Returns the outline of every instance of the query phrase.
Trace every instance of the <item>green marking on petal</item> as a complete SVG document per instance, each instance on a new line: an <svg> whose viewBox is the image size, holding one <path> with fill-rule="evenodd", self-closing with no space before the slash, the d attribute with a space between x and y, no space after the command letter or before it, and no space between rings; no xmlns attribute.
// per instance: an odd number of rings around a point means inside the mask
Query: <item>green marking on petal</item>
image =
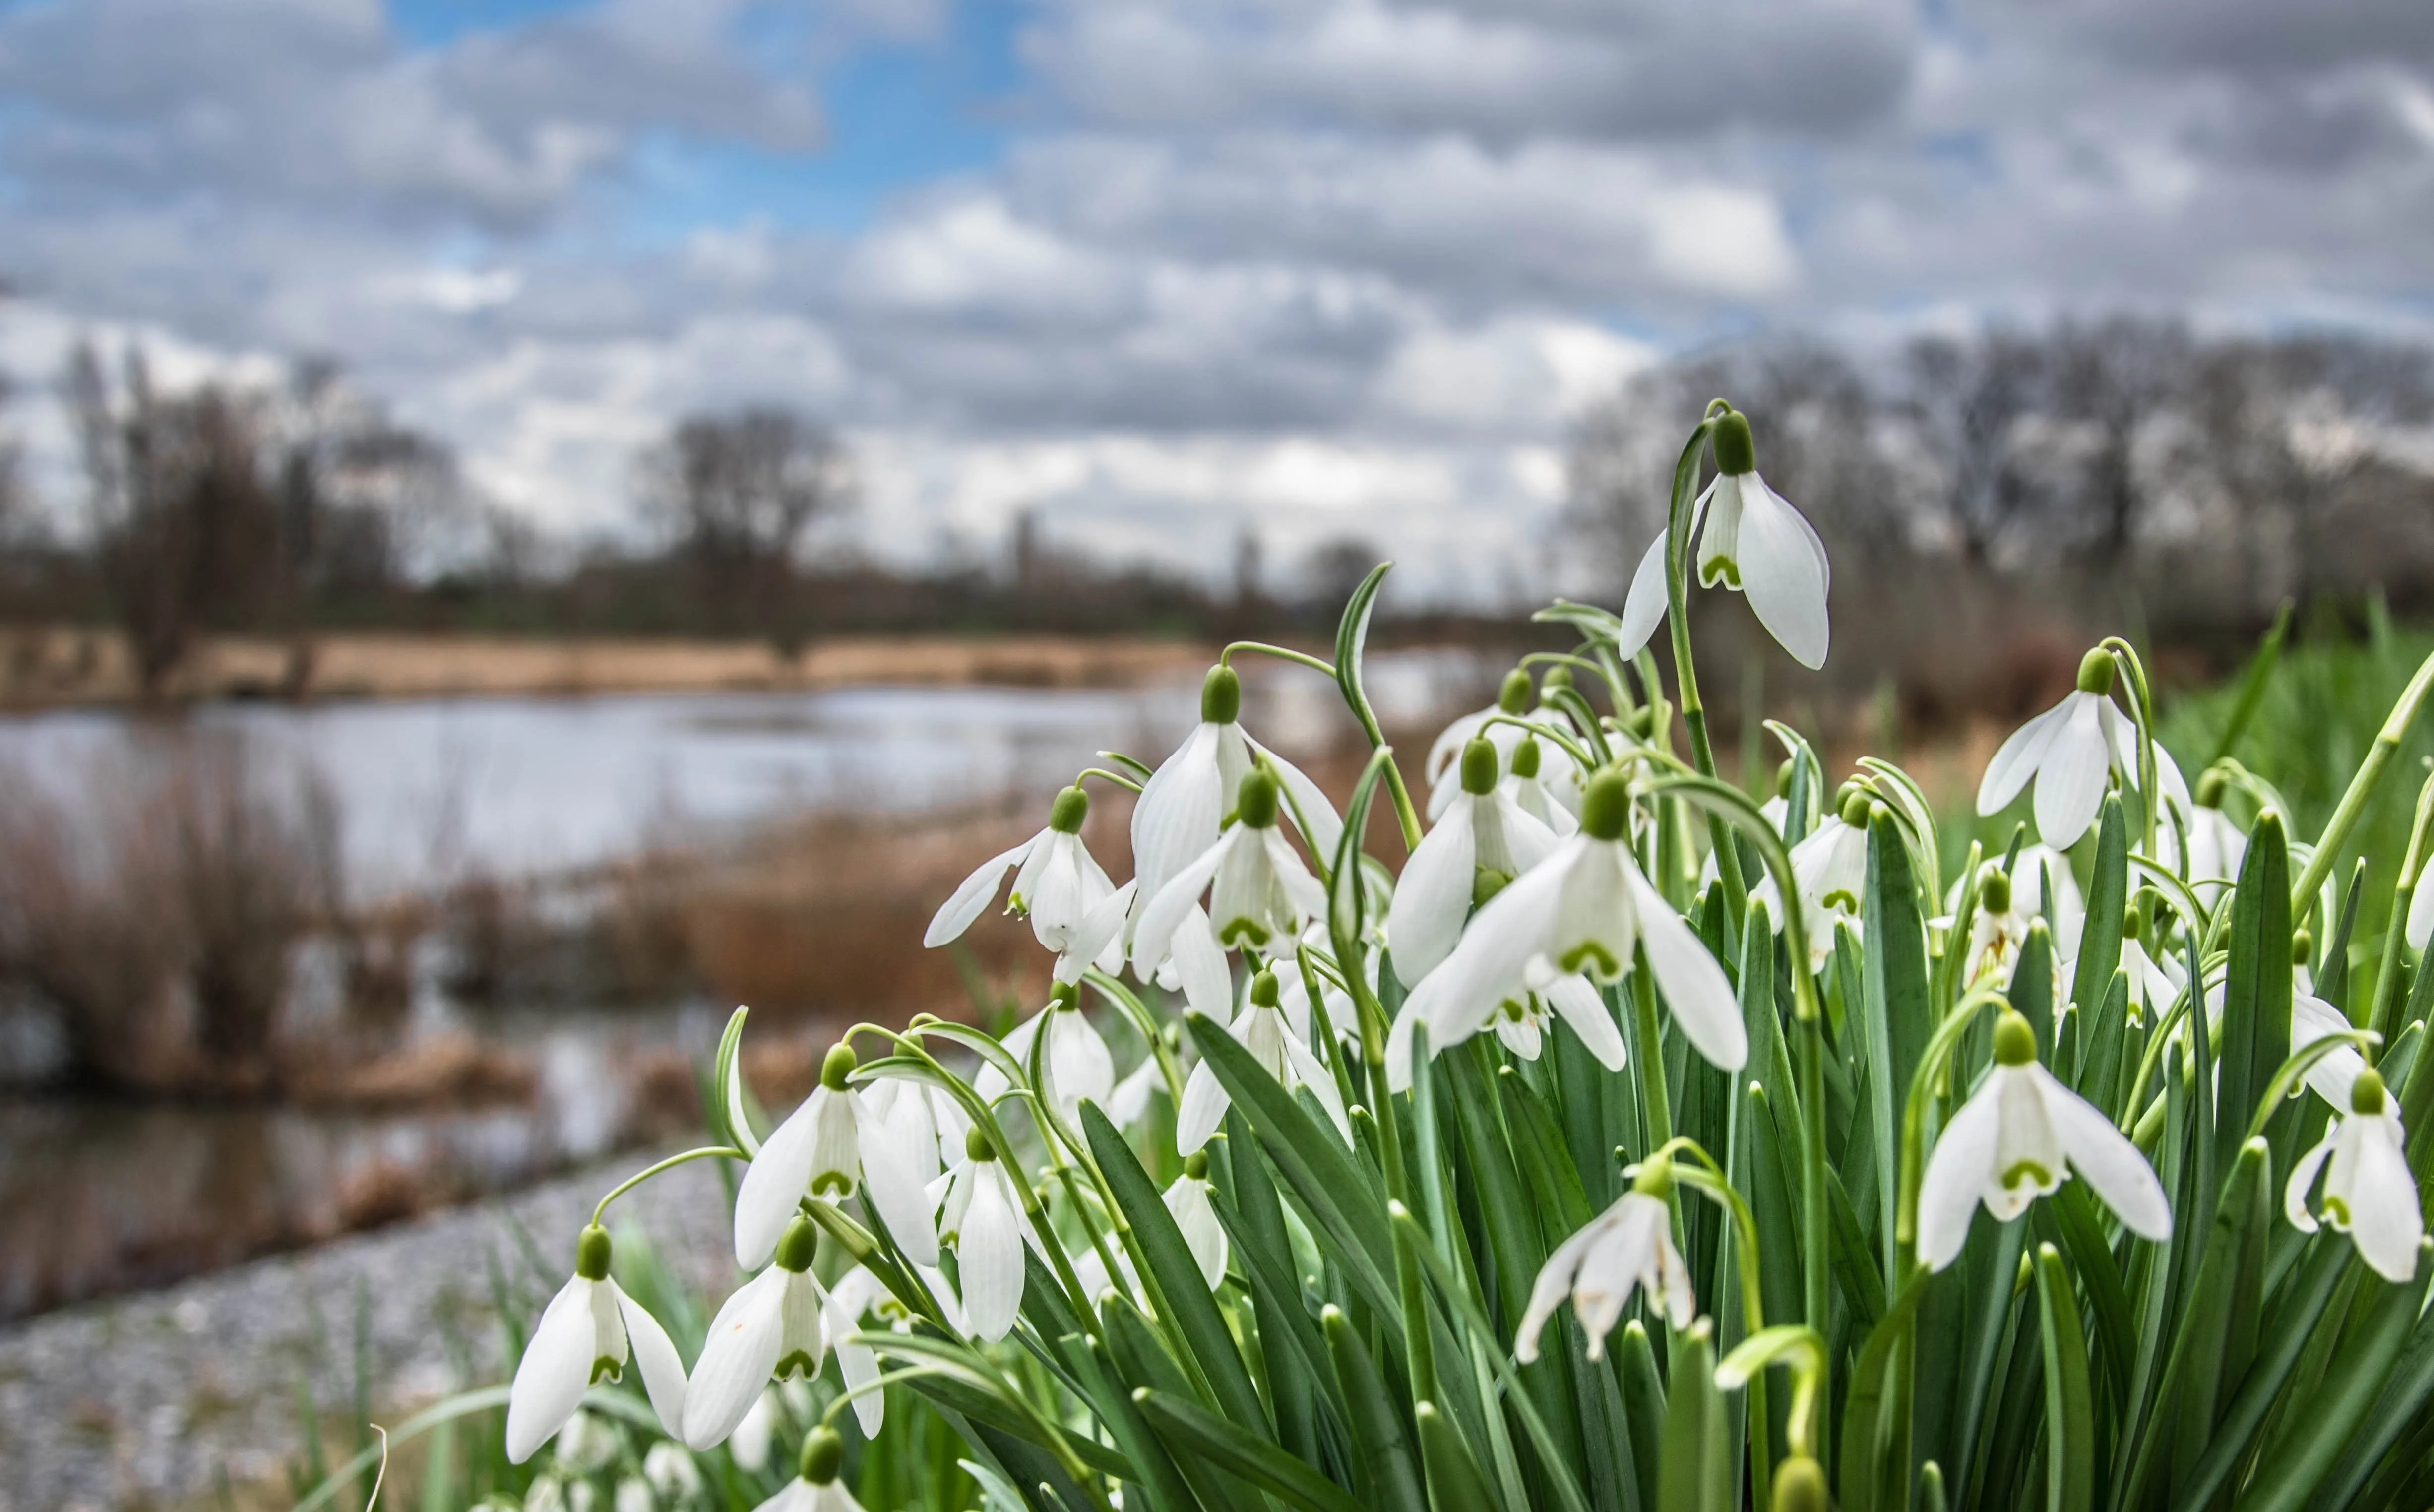
<svg viewBox="0 0 2434 1512"><path fill-rule="evenodd" d="M812 1179L811 1192L815 1196L846 1196L851 1194L854 1184L850 1174L834 1171L818 1172Z"/></svg>
<svg viewBox="0 0 2434 1512"><path fill-rule="evenodd" d="M1266 928L1250 919L1239 917L1227 922L1220 932L1221 944L1231 947L1246 939L1253 948L1264 948L1272 936Z"/></svg>
<svg viewBox="0 0 2434 1512"><path fill-rule="evenodd" d="M2327 1194L2323 1201L2323 1209L2324 1217L2338 1229L2346 1231L2351 1228L2352 1215L2343 1198Z"/></svg>
<svg viewBox="0 0 2434 1512"><path fill-rule="evenodd" d="M2051 1172L2034 1160L2022 1160L2008 1169L2002 1176L2002 1184L2007 1190L2015 1189L2025 1180L2043 1190L2057 1184Z"/></svg>
<svg viewBox="0 0 2434 1512"><path fill-rule="evenodd" d="M605 1379L613 1383L621 1379L622 1367L619 1362L609 1357L600 1356L595 1359L591 1366L590 1378L591 1383L596 1384Z"/></svg>
<svg viewBox="0 0 2434 1512"><path fill-rule="evenodd" d="M1594 962L1597 975L1608 979L1620 975L1620 967L1614 957L1596 940L1586 940L1568 952L1558 963L1566 973L1580 972L1586 963Z"/></svg>
<svg viewBox="0 0 2434 1512"><path fill-rule="evenodd" d="M776 1379L782 1380L797 1374L807 1377L817 1376L819 1366L806 1351L798 1349L789 1353L779 1361L773 1372Z"/></svg>
<svg viewBox="0 0 2434 1512"><path fill-rule="evenodd" d="M1860 908L1859 901L1854 893L1845 889L1836 889L1824 895L1823 903L1828 911L1839 910L1856 914Z"/></svg>

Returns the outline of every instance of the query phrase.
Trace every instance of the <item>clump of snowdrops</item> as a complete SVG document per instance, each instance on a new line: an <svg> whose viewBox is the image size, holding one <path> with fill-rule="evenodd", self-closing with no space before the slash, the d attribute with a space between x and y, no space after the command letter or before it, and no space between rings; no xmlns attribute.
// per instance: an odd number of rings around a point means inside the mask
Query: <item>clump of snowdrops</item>
<svg viewBox="0 0 2434 1512"><path fill-rule="evenodd" d="M2154 736L2152 688L2133 646L2112 638L2087 652L2072 694L2007 740L1983 774L1980 814L2029 811L2009 844L1947 868L1933 808L1898 766L1870 758L1836 782L1797 731L1770 723L1787 760L1759 799L1717 778L1685 608L1695 589L1736 591L1791 655L1813 668L1827 655L1829 567L1814 531L1759 475L1747 420L1719 401L1680 455L1670 514L1618 614L1560 600L1539 616L1578 632L1573 652L1532 657L1427 753L1425 793L1407 792L1362 688L1363 644L1382 565L1347 605L1330 661L1256 644L1231 645L1204 681L1201 723L1160 765L1111 753L1057 797L1038 835L984 864L939 911L927 943L951 941L1003 893L1054 959L1053 994L1002 1039L947 1021L858 1025L829 1051L818 1090L764 1132L736 1075L741 1010L720 1048L712 1145L686 1156L741 1162L733 1241L746 1273L691 1366L617 1281L597 1218L523 1352L506 1404L512 1458L607 1409L698 1455L749 1457L771 1509L848 1508L893 1455L916 1403L961 1435L965 1469L992 1509L1461 1509L2412 1508L2434 1494L2434 1326L2422 1202L2434 1074L2425 1063L2434 785L2421 795L2389 897L2331 871L2434 680L2434 659L2411 679L2322 834L2295 835L2266 778L2223 760L2187 778ZM1241 724L1241 656L1274 655L1333 680L1375 751L1345 810ZM1089 783L1135 789L1129 880L1119 886L1081 839ZM1410 852L1398 877L1363 849L1381 806ZM1671 687L1646 645L1669 635Z"/></svg>

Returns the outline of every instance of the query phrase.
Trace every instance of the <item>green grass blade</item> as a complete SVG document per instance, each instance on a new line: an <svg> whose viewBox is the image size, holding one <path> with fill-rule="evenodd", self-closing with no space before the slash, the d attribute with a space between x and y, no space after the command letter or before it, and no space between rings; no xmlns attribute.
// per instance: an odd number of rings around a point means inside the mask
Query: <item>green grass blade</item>
<svg viewBox="0 0 2434 1512"><path fill-rule="evenodd" d="M2382 1390L2412 1332L2430 1278L2434 1278L2434 1239L2421 1240L2413 1281L2395 1285L2370 1275L2361 1287L2368 1297L2364 1325L2342 1342L2319 1388L2306 1404L2305 1427L2288 1435L2262 1458L2255 1477L2239 1504L2240 1512L2297 1512L2348 1451L2351 1440Z"/></svg>
<svg viewBox="0 0 2434 1512"><path fill-rule="evenodd" d="M2094 1500L2096 1448L2093 1397L2083 1335L2070 1280L2058 1250L2050 1245L2040 1245L2035 1263L2040 1303L2040 1334L2044 1357L2047 1407L2048 1512L2090 1512Z"/></svg>
<svg viewBox="0 0 2434 1512"><path fill-rule="evenodd" d="M1397 1403L1388 1396L1374 1363L1363 1347L1346 1313L1330 1305L1322 1312L1321 1320L1340 1389L1346 1404L1355 1459L1369 1505L1382 1509L1416 1508L1424 1504L1425 1495L1407 1426Z"/></svg>
<svg viewBox="0 0 2434 1512"><path fill-rule="evenodd" d="M1363 1505L1319 1473L1276 1446L1208 1412L1186 1399L1142 1387L1133 1397L1154 1433L1188 1461L1208 1461L1306 1512L1363 1512Z"/></svg>

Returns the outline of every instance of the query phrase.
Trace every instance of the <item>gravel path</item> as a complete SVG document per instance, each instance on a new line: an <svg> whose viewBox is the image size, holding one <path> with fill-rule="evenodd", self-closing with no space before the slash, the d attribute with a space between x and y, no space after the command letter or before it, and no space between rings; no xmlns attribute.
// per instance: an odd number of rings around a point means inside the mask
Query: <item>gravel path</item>
<svg viewBox="0 0 2434 1512"><path fill-rule="evenodd" d="M39 1315L0 1330L0 1512L93 1512L191 1502L210 1496L222 1469L236 1486L277 1479L300 1447L300 1382L327 1414L352 1414L354 1334L361 1296L375 1410L387 1417L468 1384L505 1380L485 1259L494 1254L510 1276L526 1273L519 1225L549 1263L548 1288L563 1280L575 1235L601 1192L654 1158L646 1152L511 1194L143 1294ZM690 1282L721 1290L732 1280L724 1198L718 1177L706 1162L677 1168L619 1201L610 1225L639 1224ZM453 1336L471 1359L471 1381L462 1381L450 1349Z"/></svg>

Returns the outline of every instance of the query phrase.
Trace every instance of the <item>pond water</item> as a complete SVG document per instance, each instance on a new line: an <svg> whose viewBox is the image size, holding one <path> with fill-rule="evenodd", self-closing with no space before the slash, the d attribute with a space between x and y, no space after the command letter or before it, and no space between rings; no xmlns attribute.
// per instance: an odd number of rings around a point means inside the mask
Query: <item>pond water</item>
<svg viewBox="0 0 2434 1512"><path fill-rule="evenodd" d="M693 839L838 805L901 811L1054 786L1110 747L1156 763L1197 717L1196 678L1133 690L873 688L826 692L211 708L172 722L86 711L0 720L0 769L10 782L40 783L68 804L109 802L109 774L129 763L174 759L187 742L236 739L248 764L314 775L334 796L349 889L357 902L442 887L467 876L554 874L629 854L674 834ZM412 1033L433 1037L474 1030L536 1070L533 1095L509 1107L375 1109L104 1101L0 1092L0 1320L99 1292L156 1283L390 1215L436 1193L457 1197L513 1186L605 1151L636 1126L632 1068L655 1056L698 1057L713 1046L725 1007L698 1002L645 1009L466 1016L418 988ZM1244 722L1289 751L1358 736L1331 684L1314 673L1248 662ZM1429 719L1479 692L1486 669L1466 652L1403 652L1371 659L1372 700L1389 725ZM27 1057L8 1044L12 1016L0 1005L0 1063Z"/></svg>

